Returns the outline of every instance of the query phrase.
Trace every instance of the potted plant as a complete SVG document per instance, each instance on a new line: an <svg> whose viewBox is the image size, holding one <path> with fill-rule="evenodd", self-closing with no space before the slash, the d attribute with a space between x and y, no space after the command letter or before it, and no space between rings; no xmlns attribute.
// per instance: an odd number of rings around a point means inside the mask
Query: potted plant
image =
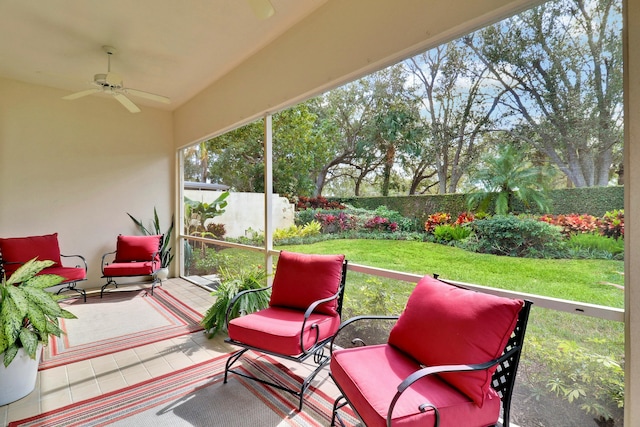
<svg viewBox="0 0 640 427"><path fill-rule="evenodd" d="M201 325L205 328L209 338L213 337L217 333L221 331L226 331L226 325L225 321L230 304L236 295L245 290L260 289L267 286L267 275L265 269L260 265L246 267L234 272L227 269L221 269L220 273L223 278L221 283L211 295L216 297L214 304L209 308L201 321ZM244 294L234 306L229 315L229 320L239 316L257 311L267 307L270 299L270 292L253 292Z"/></svg>
<svg viewBox="0 0 640 427"><path fill-rule="evenodd" d="M0 365L0 406L18 400L33 391L36 382L37 372L42 346L48 344L49 335L60 336L63 332L59 325L59 318L74 319L75 315L59 306L58 301L62 297L44 290L60 283L64 280L61 276L45 274L37 275L42 269L53 265L53 261L40 261L32 259L17 270L7 279L3 276L0 286L0 357L2 361Z"/></svg>
<svg viewBox="0 0 640 427"><path fill-rule="evenodd" d="M170 246L171 240L171 236L174 226L174 217L172 216L170 225L167 231L163 233L161 230L160 223L156 209L154 206L154 217L152 225L153 229L146 228L142 222L128 213L127 214L138 227L143 234L148 235L163 235L162 239L160 243L160 256L162 269L158 273L158 277L160 280L164 280L168 277L169 271L169 267L174 257L174 255Z"/></svg>

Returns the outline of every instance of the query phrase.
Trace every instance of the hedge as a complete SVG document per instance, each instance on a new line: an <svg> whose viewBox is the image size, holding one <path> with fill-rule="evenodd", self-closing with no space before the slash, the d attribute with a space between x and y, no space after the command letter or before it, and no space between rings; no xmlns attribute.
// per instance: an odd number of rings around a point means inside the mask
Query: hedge
<svg viewBox="0 0 640 427"><path fill-rule="evenodd" d="M406 217L423 223L429 215L438 212L446 212L454 216L466 211L465 200L467 194L447 194L443 195L422 195L379 197L351 197L327 198L333 200L356 207L369 209L373 210L383 205L389 209L397 211ZM610 187L597 187L577 188L553 190L549 192L551 214L588 214L598 217L603 216L605 212L617 209L624 209L624 186L612 186ZM537 214L541 213L537 209L527 210L516 201L513 208L517 212L524 212Z"/></svg>

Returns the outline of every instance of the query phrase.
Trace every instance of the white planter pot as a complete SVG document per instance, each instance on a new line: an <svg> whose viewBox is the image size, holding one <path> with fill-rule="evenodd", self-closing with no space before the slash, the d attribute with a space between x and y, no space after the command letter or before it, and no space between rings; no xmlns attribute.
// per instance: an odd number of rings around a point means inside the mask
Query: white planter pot
<svg viewBox="0 0 640 427"><path fill-rule="evenodd" d="M156 273L157 278L161 281L163 281L167 280L169 273L169 268L167 267L165 267L161 269Z"/></svg>
<svg viewBox="0 0 640 427"><path fill-rule="evenodd" d="M0 354L0 384L3 384L0 388L0 406L8 404L24 397L34 390L36 382L42 347L42 345L39 345L35 360L30 358L23 348L19 349L17 355L8 367L5 367L3 362L4 353Z"/></svg>

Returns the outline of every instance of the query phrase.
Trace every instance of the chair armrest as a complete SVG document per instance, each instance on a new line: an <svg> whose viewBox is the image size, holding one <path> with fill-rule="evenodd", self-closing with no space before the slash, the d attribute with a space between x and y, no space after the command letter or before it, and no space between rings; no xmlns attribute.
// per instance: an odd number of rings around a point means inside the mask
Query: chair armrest
<svg viewBox="0 0 640 427"><path fill-rule="evenodd" d="M101 260L101 269L103 277L104 275L104 267L110 263L108 261L107 263L107 258L109 255L113 255L116 253L115 249L114 251L103 254ZM113 260L109 261L112 262L113 262Z"/></svg>
<svg viewBox="0 0 640 427"><path fill-rule="evenodd" d="M431 375L449 372L463 372L485 370L497 365L522 350L520 346L515 346L498 358L487 362L475 364L441 365L437 366L425 367L411 374L401 382L387 412L387 427L391 426L392 413L395 406L404 391L421 379ZM437 408L429 402L425 402L419 406L419 410L423 412L428 408L434 409L436 422L435 425L437 427L439 423L439 412Z"/></svg>
<svg viewBox="0 0 640 427"><path fill-rule="evenodd" d="M84 266L85 272L85 274L88 270L88 266L85 258L81 255L68 255L60 254L61 257L68 258L79 258L82 262ZM82 265L76 265L77 268L82 268Z"/></svg>
<svg viewBox="0 0 640 427"><path fill-rule="evenodd" d="M343 330L359 321L366 320L397 320L400 316L378 315L362 315L360 316L356 316L346 320L347 321L342 322L336 333L333 337L331 342L330 349L331 355L333 355L333 351L335 346L334 342L339 335ZM362 340L358 340L364 344ZM354 340L351 342L355 344Z"/></svg>
<svg viewBox="0 0 640 427"><path fill-rule="evenodd" d="M344 290L344 284L341 284L337 292L333 295L329 297L322 299L314 301L306 310L304 314L303 321L301 326L300 341L300 347L302 350L302 354L307 354L309 351L314 349L318 342L319 338L319 331L318 326L314 324L310 327L315 330L316 334L316 338L313 344L307 349L304 348L304 332L307 320L313 312L319 305L333 300L338 299Z"/></svg>
<svg viewBox="0 0 640 427"><path fill-rule="evenodd" d="M231 300L227 308L225 316L225 324L228 330L229 323L231 319L229 319L230 313L232 312L233 308L238 300L244 295L250 293L270 290L272 286L271 285L265 287L252 289L244 290L235 295Z"/></svg>

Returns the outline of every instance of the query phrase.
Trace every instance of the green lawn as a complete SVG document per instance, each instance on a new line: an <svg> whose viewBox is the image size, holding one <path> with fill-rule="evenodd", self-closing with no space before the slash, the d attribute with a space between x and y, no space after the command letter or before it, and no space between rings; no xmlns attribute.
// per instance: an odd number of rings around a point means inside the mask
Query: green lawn
<svg viewBox="0 0 640 427"><path fill-rule="evenodd" d="M354 263L417 274L438 274L443 278L492 287L619 308L623 308L624 300L623 290L610 284L623 285L623 262L607 260L569 260L516 258L474 253L453 247L431 243L408 241L380 240L330 240L307 245L281 246L275 248L306 253L344 253L349 261Z"/></svg>

